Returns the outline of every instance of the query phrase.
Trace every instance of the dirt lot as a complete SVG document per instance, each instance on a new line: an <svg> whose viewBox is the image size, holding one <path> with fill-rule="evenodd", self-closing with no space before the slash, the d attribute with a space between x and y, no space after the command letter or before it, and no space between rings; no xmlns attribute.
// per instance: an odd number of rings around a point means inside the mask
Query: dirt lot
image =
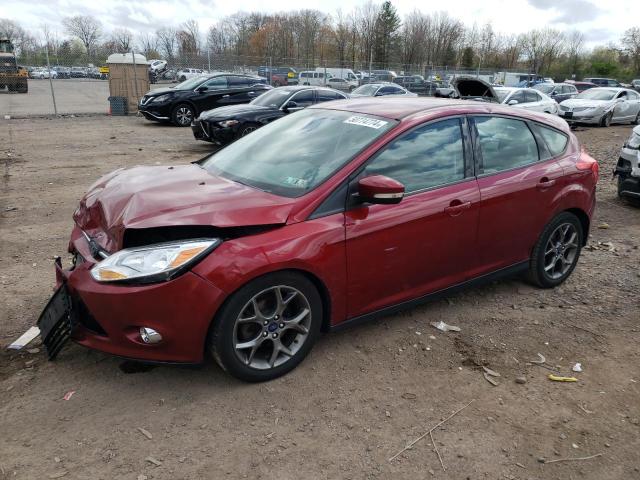
<svg viewBox="0 0 640 480"><path fill-rule="evenodd" d="M324 335L306 362L288 376L266 384L246 385L227 377L212 361L200 368L157 367L137 370L120 360L70 344L53 364L46 361L42 353L8 353L4 347L33 323L53 290L52 256L66 252L72 213L85 188L99 176L118 167L139 164L180 164L199 158L211 148L193 141L189 130L153 125L136 118L91 117L0 121L0 157L2 161L0 283L0 479L68 478L117 479L299 479L626 479L640 478L640 322L640 211L617 200L610 173L630 126L585 129L576 133L601 164L598 205L592 235L573 276L563 286L551 291L537 290L518 280L502 281L337 334ZM577 384L549 382L547 369L528 363L540 353L564 375L576 361L584 365ZM433 432L446 472L442 468L428 436L390 463L389 458L447 416L473 400L470 406ZM441 333L428 324L441 319L461 327L460 333ZM501 373L496 387L482 377L481 365ZM544 464L540 461L597 455L594 459ZM517 376L526 376L526 384L514 383ZM76 391L67 402L62 397L69 391Z"/></svg>

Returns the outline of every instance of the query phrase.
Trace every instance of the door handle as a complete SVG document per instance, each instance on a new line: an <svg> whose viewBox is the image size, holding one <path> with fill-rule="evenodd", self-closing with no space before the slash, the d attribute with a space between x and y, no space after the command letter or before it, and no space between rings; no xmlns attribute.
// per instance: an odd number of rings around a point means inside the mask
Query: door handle
<svg viewBox="0 0 640 480"><path fill-rule="evenodd" d="M556 181L555 179L549 179L548 177L544 177L537 183L537 188L541 189L545 189L555 185Z"/></svg>
<svg viewBox="0 0 640 480"><path fill-rule="evenodd" d="M461 214L465 210L469 209L471 206L471 202L469 201L463 203L459 200L453 200L448 207L444 207L444 212L452 216L456 216Z"/></svg>
<svg viewBox="0 0 640 480"><path fill-rule="evenodd" d="M226 94L222 96L222 98L226 98L230 96L229 94Z"/></svg>

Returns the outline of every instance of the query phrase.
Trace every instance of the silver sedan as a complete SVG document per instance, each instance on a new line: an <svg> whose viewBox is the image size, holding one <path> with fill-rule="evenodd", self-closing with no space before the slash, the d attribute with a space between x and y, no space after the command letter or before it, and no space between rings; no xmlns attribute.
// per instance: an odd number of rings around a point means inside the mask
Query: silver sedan
<svg viewBox="0 0 640 480"><path fill-rule="evenodd" d="M570 123L596 124L602 126L608 126L614 123L640 123L640 94L632 89L600 87L586 90L575 97L561 102L559 109L559 115Z"/></svg>

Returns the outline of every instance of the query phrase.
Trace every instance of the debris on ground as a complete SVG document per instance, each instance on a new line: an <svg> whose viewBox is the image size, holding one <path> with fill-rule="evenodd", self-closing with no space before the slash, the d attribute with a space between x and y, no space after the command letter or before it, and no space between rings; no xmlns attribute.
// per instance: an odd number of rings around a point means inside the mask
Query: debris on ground
<svg viewBox="0 0 640 480"><path fill-rule="evenodd" d="M541 354L539 353L537 354L539 358L538 360L531 360L530 363L535 364L541 365L546 363L546 358Z"/></svg>
<svg viewBox="0 0 640 480"><path fill-rule="evenodd" d="M50 474L48 478L52 479L56 479L61 478L67 475L68 473L68 471L64 470L66 471L62 471Z"/></svg>
<svg viewBox="0 0 640 480"><path fill-rule="evenodd" d="M149 456L145 458L145 461L152 464L156 466L161 466L162 464L162 462L158 460L151 456Z"/></svg>
<svg viewBox="0 0 640 480"><path fill-rule="evenodd" d="M74 392L73 390L68 392L63 396L63 400L67 401L71 399L71 397L75 394L75 390Z"/></svg>
<svg viewBox="0 0 640 480"><path fill-rule="evenodd" d="M485 380L494 386L498 386L499 384L496 380L491 377L488 373L484 372L483 371L483 375L485 379Z"/></svg>
<svg viewBox="0 0 640 480"><path fill-rule="evenodd" d="M432 441L435 448L435 442L433 441L432 432L445 423L450 419L465 409L475 401L475 398L468 403L459 409L437 424L428 431L422 435L411 442L387 461L391 462L401 455L401 454L410 449L417 443L428 435L432 438ZM440 457L439 453L438 455L439 459ZM444 470L444 466L442 463L443 468Z"/></svg>
<svg viewBox="0 0 640 480"><path fill-rule="evenodd" d="M572 371L577 372L579 373L583 371L583 369L581 363L577 363L572 367Z"/></svg>
<svg viewBox="0 0 640 480"><path fill-rule="evenodd" d="M147 438L151 440L153 437L151 433L147 430L145 428L139 427L136 429Z"/></svg>
<svg viewBox="0 0 640 480"><path fill-rule="evenodd" d="M495 377L499 377L501 376L500 373L499 373L488 368L484 366L482 367L485 373L491 376Z"/></svg>
<svg viewBox="0 0 640 480"><path fill-rule="evenodd" d="M40 333L39 327L32 326L24 333L17 339L7 347L8 349L19 350L23 348L36 338Z"/></svg>
<svg viewBox="0 0 640 480"><path fill-rule="evenodd" d="M580 461L587 460L602 456L602 452L597 454L585 457L567 458L563 458L552 460L546 460L540 463L547 464L561 462L576 461Z"/></svg>
<svg viewBox="0 0 640 480"><path fill-rule="evenodd" d="M527 380L525 376L519 376L515 378L515 383L520 384L524 384L528 381Z"/></svg>
<svg viewBox="0 0 640 480"><path fill-rule="evenodd" d="M598 225L598 229L609 229L610 227L608 223L604 222Z"/></svg>
<svg viewBox="0 0 640 480"><path fill-rule="evenodd" d="M579 380L575 377L557 376L549 373L548 377L550 380L558 382L576 382Z"/></svg>
<svg viewBox="0 0 640 480"><path fill-rule="evenodd" d="M449 325L442 321L438 321L440 322L431 322L431 325L437 329L441 331L446 332L451 331L458 332L461 330L459 326Z"/></svg>

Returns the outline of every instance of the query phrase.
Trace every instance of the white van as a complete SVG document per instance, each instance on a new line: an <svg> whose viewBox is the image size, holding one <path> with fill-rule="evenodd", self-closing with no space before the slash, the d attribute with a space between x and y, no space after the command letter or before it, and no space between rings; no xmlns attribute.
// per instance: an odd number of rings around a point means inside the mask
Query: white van
<svg viewBox="0 0 640 480"><path fill-rule="evenodd" d="M325 79L325 73L316 71L304 71L299 73L298 82L299 85L324 86L327 84L328 79L332 78L331 74L327 73Z"/></svg>
<svg viewBox="0 0 640 480"><path fill-rule="evenodd" d="M326 73L328 76L340 78L344 79L348 81L358 81L358 78L355 73L352 69L344 68L331 68L317 67L314 71L319 72Z"/></svg>

